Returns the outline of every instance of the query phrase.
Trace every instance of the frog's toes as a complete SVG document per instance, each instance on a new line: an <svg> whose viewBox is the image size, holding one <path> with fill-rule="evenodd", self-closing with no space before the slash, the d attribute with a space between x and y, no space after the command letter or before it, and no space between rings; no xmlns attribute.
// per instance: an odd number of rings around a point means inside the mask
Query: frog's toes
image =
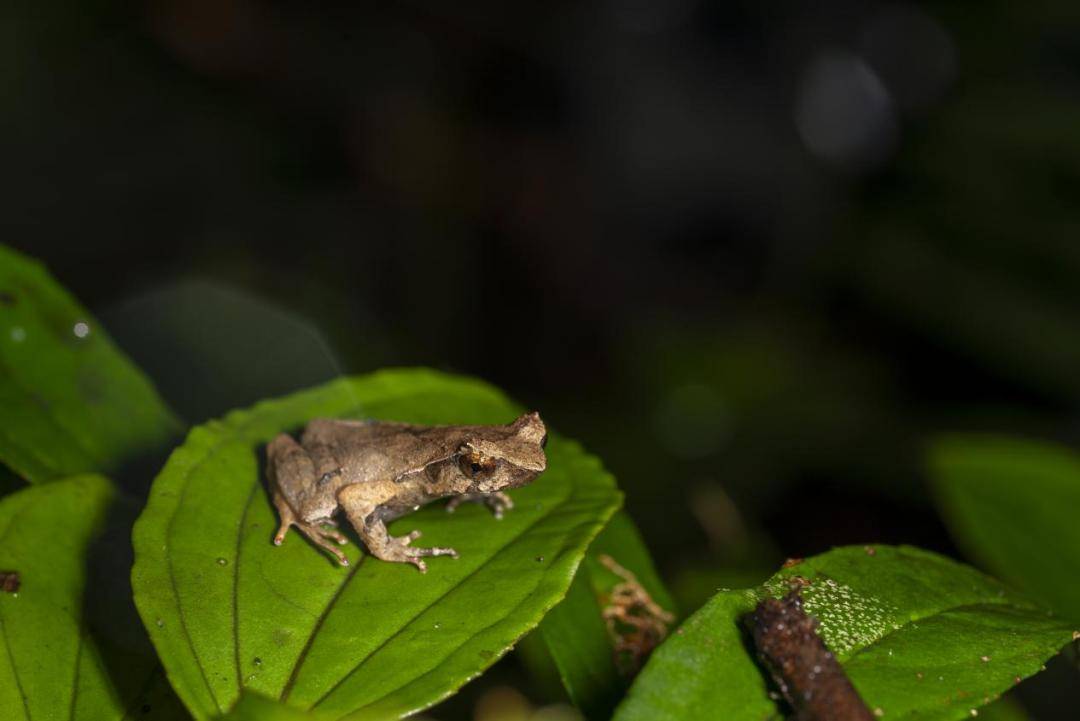
<svg viewBox="0 0 1080 721"><path fill-rule="evenodd" d="M281 546L287 533L289 529L289 525L285 524L278 530L273 539L274 546Z"/></svg>
<svg viewBox="0 0 1080 721"><path fill-rule="evenodd" d="M459 556L455 549L447 547L430 547L424 548L418 547L409 549L410 555L421 556L450 556L456 558Z"/></svg>
<svg viewBox="0 0 1080 721"><path fill-rule="evenodd" d="M348 559L343 552L332 546L326 543L317 543L330 553L334 555L340 565L347 568L350 564Z"/></svg>
<svg viewBox="0 0 1080 721"><path fill-rule="evenodd" d="M332 539L341 545L347 545L348 539L340 532L334 529L329 529L324 527L321 530L324 536Z"/></svg>
<svg viewBox="0 0 1080 721"><path fill-rule="evenodd" d="M510 496L502 492L497 492L485 498L485 502L488 506L496 519L502 519L505 512L513 508L514 504Z"/></svg>

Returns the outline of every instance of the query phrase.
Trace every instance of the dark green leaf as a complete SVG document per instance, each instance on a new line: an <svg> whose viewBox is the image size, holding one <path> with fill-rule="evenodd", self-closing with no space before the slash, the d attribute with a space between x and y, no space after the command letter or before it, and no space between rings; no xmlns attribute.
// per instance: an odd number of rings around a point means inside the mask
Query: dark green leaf
<svg viewBox="0 0 1080 721"><path fill-rule="evenodd" d="M116 347L99 324L38 263L0 245L0 457L0 461L31 482L42 482L84 472L111 472L128 462L161 449L177 436L182 428L145 378Z"/></svg>
<svg viewBox="0 0 1080 721"><path fill-rule="evenodd" d="M1036 598L1069 618L1080 619L1080 527L1075 516L1080 506L1080 456L1063 447L1046 443L989 436L954 436L936 443L931 455L931 471L939 504L954 536L969 553L999 575L1019 585Z"/></svg>
<svg viewBox="0 0 1080 721"><path fill-rule="evenodd" d="M780 713L769 695L765 680L743 638L742 619L766 594L781 595L794 575L812 582L803 592L806 610L820 621L820 635L837 656L866 703L887 719L942 721L964 718L1025 677L1033 674L1072 637L1072 626L1049 615L987 576L943 557L908 547L845 547L817 556L778 573L761 589L720 592L655 652L616 714L617 721L665 718L693 718L706 707L714 717L738 721L759 721Z"/></svg>
<svg viewBox="0 0 1080 721"><path fill-rule="evenodd" d="M90 474L25 489L0 501L0 571L17 571L22 583L17 593L0 593L0 635L4 644L0 654L0 717L7 719L119 719L151 712L154 719L179 719L187 717L163 677L133 611L123 616L124 600L113 599L112 612L129 633L103 636L89 620L88 601L103 580L87 571L87 560L104 528L114 495L109 480Z"/></svg>
<svg viewBox="0 0 1080 721"><path fill-rule="evenodd" d="M315 416L371 417L425 423L507 423L518 410L497 391L479 382L421 370L384 372L356 379L346 379L237 412L194 429L155 481L150 501L135 529L136 565L133 574L137 605L176 690L197 718L214 716L231 707L243 687L296 706L356 718L382 718L401 715L434 704L489 666L563 596L587 545L621 502L612 478L574 443L553 435L548 445L549 469L536 483L511 493L518 505L499 522L481 507L464 507L452 516L433 506L398 521L392 531L397 534L419 527L427 544L456 546L461 559L434 559L426 576L409 566L370 559L357 563L359 552L351 546L352 567L343 570L294 534L279 549L270 543L277 522L264 486L260 464L263 445L281 430L294 430Z"/></svg>
<svg viewBox="0 0 1080 721"><path fill-rule="evenodd" d="M1030 717L1023 709L1020 705L1008 698L1004 698L980 710L978 718L982 721L1030 721Z"/></svg>
<svg viewBox="0 0 1080 721"><path fill-rule="evenodd" d="M628 515L621 512L615 515L591 545L565 599L548 614L540 624L539 631L571 699L589 719L607 719L630 683L633 670L617 666L613 642L601 614L613 587L622 580L601 563L600 557L606 555L631 572L656 603L669 612L673 610L673 603L657 574L639 533Z"/></svg>

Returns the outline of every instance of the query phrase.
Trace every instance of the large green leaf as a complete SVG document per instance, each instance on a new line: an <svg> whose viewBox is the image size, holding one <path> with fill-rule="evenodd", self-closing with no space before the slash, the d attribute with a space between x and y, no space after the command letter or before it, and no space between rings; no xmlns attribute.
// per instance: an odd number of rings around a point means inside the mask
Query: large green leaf
<svg viewBox="0 0 1080 721"><path fill-rule="evenodd" d="M194 429L155 481L150 500L134 531L136 562L133 574L136 603L176 690L197 718L207 718L229 708L244 688L294 705L357 719L398 716L434 704L489 666L563 596L588 543L619 505L620 497L612 478L576 444L553 435L548 445L549 469L534 484L511 493L518 505L499 522L481 507L464 507L452 516L433 506L397 521L392 533L421 528L426 545L455 545L462 558L434 560L425 576L408 566L365 559L351 546L352 567L341 569L294 533L280 549L270 543L277 520L265 490L260 463L263 445L281 430L294 430L315 416L371 417L425 423L489 423L510 421L518 410L494 389L476 381L421 370L387 372L339 381L241 411Z"/></svg>
<svg viewBox="0 0 1080 721"><path fill-rule="evenodd" d="M18 572L22 583L17 593L0 593L0 719L67 719L100 721L152 714L154 719L178 719L187 717L165 682L128 599L104 598L109 608L103 608L95 601L108 573L94 559L95 553L108 554L114 550L101 541L108 515L114 512L114 494L108 479L89 474L25 489L0 501L0 570Z"/></svg>
<svg viewBox="0 0 1080 721"><path fill-rule="evenodd" d="M1053 617L987 576L943 557L913 547L839 548L781 571L760 589L719 592L655 652L615 715L617 721L665 718L690 718L706 707L716 719L761 721L779 713L769 696L767 684L744 640L742 620L766 594L781 595L793 575L812 582L803 592L807 612L819 619L822 638L839 659L866 703L887 719L942 721L964 718L1034 672L1072 638L1072 626Z"/></svg>
<svg viewBox="0 0 1080 721"><path fill-rule="evenodd" d="M590 546L587 555L564 600L545 616L538 629L570 698L589 719L607 719L630 684L634 668L620 668L616 661L613 643L601 614L612 590L622 580L600 561L605 554L631 573L656 603L670 613L674 604L656 572L649 554L633 522L627 514L620 512L615 515Z"/></svg>
<svg viewBox="0 0 1080 721"><path fill-rule="evenodd" d="M965 550L996 573L1018 585L1060 613L1080 622L1080 527L1075 520L1080 504L1080 456L1064 447L1040 442L989 436L956 436L943 439L934 446L930 457L931 473L939 503L952 533Z"/></svg>
<svg viewBox="0 0 1080 721"><path fill-rule="evenodd" d="M33 483L85 472L110 472L133 460L162 449L180 433L180 425L139 370L117 349L100 325L49 275L42 265L0 245L0 461Z"/></svg>

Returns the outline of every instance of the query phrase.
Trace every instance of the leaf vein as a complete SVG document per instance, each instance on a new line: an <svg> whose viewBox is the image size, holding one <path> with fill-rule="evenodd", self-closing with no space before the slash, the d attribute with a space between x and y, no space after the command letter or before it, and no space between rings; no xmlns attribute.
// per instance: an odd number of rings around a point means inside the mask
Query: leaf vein
<svg viewBox="0 0 1080 721"><path fill-rule="evenodd" d="M209 683L204 666L194 645L193 639L187 626L184 610L181 603L179 589L177 585L172 553L166 553L166 559L170 584L176 603L181 630L195 660L201 677L217 709L223 711L212 686ZM211 460L226 442L219 435L211 447L194 463L182 473L180 495L175 508L171 513L165 531L166 543L171 539L178 511L184 504L193 474ZM259 421L266 420L247 410L245 419L230 429L235 437L244 438L247 430ZM342 413L350 413L360 410L358 405ZM261 486L257 477L253 483L253 489Z"/></svg>
<svg viewBox="0 0 1080 721"><path fill-rule="evenodd" d="M300 653L280 696L280 701L285 701L291 693L298 677L299 672L322 626L339 597L351 581L356 572L367 558L366 552L350 569L347 575L331 597L326 607L318 616L311 632Z"/></svg>
<svg viewBox="0 0 1080 721"><path fill-rule="evenodd" d="M0 613L0 634L3 638L5 648L16 686L22 701L24 717L27 721L31 721L31 716L27 698L21 682L10 645L4 620L3 613Z"/></svg>
<svg viewBox="0 0 1080 721"><path fill-rule="evenodd" d="M424 677L433 674L447 659L461 648L460 646L454 649L436 665L431 668L399 685L355 710L347 713L336 721L341 721L364 709L370 708L379 702ZM545 578L551 574L549 570L539 577L529 594L525 595L505 616L475 632L472 639L488 631L513 616L515 612L523 606L535 590L541 586ZM439 701L435 700L421 708L409 709L405 713L414 713L433 705ZM500 658L502 654L491 659L492 664ZM561 502L557 508L563 505L571 499L569 498ZM558 603L558 598L545 612ZM442 697L449 696L452 690ZM462 684L466 683L469 679L465 679ZM370 659L371 654L363 663Z"/></svg>
<svg viewBox="0 0 1080 721"><path fill-rule="evenodd" d="M81 670L81 659L85 633L85 629L80 629L77 638L77 643L75 657L75 665L73 679L71 687L71 696L69 706L69 720L74 721L75 717L75 713L76 699L78 691L78 686Z"/></svg>
<svg viewBox="0 0 1080 721"><path fill-rule="evenodd" d="M233 638L235 654L237 683L239 688L243 688L242 674L240 654L239 627L239 570L243 536L247 518L257 490L261 485L257 482L253 484L239 521L237 529L236 550L233 565L233 593L232 604L233 626Z"/></svg>

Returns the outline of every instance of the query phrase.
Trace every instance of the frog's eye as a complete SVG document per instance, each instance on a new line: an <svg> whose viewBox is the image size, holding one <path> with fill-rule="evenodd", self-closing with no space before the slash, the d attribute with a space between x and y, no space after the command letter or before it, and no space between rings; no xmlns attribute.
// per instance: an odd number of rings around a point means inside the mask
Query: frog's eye
<svg viewBox="0 0 1080 721"><path fill-rule="evenodd" d="M495 469L495 459L483 456L477 453L463 454L459 459L459 465L462 471L467 477L472 478L489 472Z"/></svg>
<svg viewBox="0 0 1080 721"><path fill-rule="evenodd" d="M546 448L547 443L548 439L548 435L545 433L541 439L540 442L540 447L542 448Z"/></svg>

